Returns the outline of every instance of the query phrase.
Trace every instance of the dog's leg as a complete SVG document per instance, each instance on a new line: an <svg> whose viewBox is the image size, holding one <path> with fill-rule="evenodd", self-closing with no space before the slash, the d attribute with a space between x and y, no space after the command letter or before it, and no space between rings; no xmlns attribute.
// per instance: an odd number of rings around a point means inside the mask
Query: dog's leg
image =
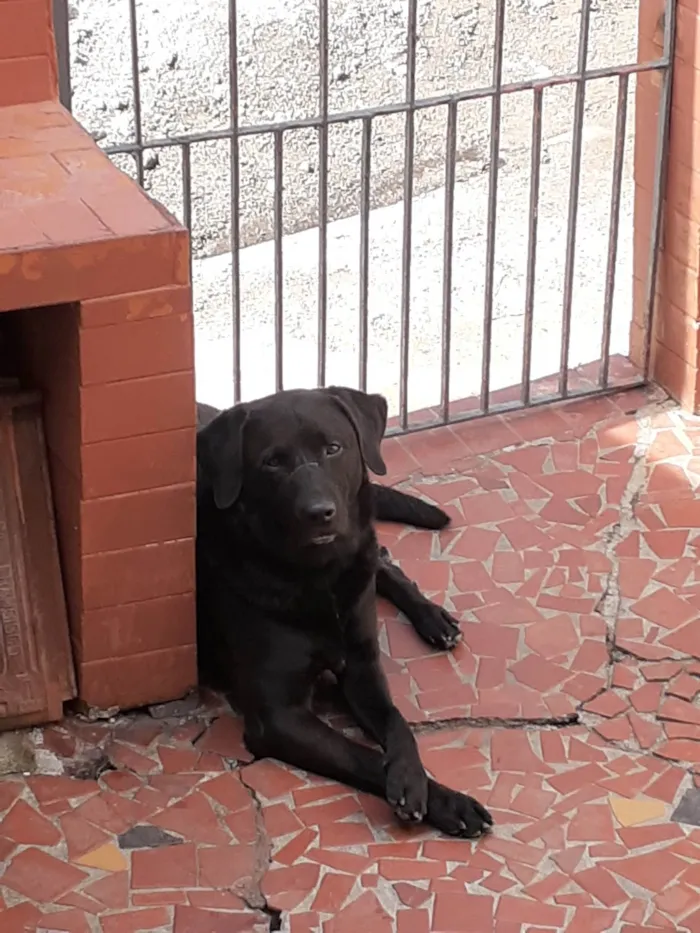
<svg viewBox="0 0 700 933"><path fill-rule="evenodd" d="M410 822L420 821L426 813L428 786L428 779L420 758L415 738L408 724L392 700L384 673L381 667L376 632L376 614L374 595L370 593L367 600L363 599L359 611L366 614L366 618L359 618L357 628L349 626L346 644L346 663L340 679L340 686L351 711L364 732L384 749L386 768L386 797L400 819Z"/></svg>
<svg viewBox="0 0 700 933"><path fill-rule="evenodd" d="M438 507L421 499L414 495L380 484L372 483L372 493L375 516L378 520L412 525L419 528L438 530L445 528L451 522L448 514Z"/></svg>
<svg viewBox="0 0 700 933"><path fill-rule="evenodd" d="M256 715L253 729L246 728L246 744L257 757L274 757L291 765L346 784L358 789L386 799L387 793L387 778L384 758L380 752L354 742L325 724L304 707L269 707L264 716ZM446 834L466 838L475 838L487 831L493 822L491 816L478 802L428 779L426 821Z"/></svg>
<svg viewBox="0 0 700 933"><path fill-rule="evenodd" d="M432 646L443 649L453 649L461 637L458 623L447 611L424 596L416 584L408 578L398 566L393 563L387 549L383 547L380 550L380 560L376 578L376 586L377 594L386 599L399 609L409 620L420 637Z"/></svg>
<svg viewBox="0 0 700 933"><path fill-rule="evenodd" d="M381 664L376 633L377 625L375 595L370 591L363 596L358 603L354 619L346 630L345 666L340 681L344 696L356 719L367 735L381 745L385 752L386 797L402 820L416 821L424 814L429 822L446 832L470 835L475 827L478 835L492 823L490 815L477 801L436 784L428 778L420 758L416 740L407 722L393 702ZM462 814L457 822L470 829L456 828L456 822L447 816L447 811L453 812L454 807Z"/></svg>

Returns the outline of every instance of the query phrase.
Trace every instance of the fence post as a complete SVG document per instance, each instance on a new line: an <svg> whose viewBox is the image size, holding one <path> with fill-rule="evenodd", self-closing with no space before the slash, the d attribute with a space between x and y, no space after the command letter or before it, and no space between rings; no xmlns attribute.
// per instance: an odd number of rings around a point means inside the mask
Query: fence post
<svg viewBox="0 0 700 933"><path fill-rule="evenodd" d="M688 409L696 413L700 410L700 149L697 144L700 122L700 0L677 0L675 42L673 50L673 84L665 186L662 195L664 202L655 304L648 356L650 376ZM653 137L662 104L663 73L649 72L640 76L637 92L635 146L634 296L630 343L632 361L642 368L645 357L646 278L649 265L655 160ZM639 19L639 61L647 61L663 54L665 28L671 3L663 0L641 0Z"/></svg>
<svg viewBox="0 0 700 933"><path fill-rule="evenodd" d="M52 0L54 33L58 68L58 83L59 99L61 103L67 110L71 111L72 91L71 85L70 64L69 19L68 0Z"/></svg>

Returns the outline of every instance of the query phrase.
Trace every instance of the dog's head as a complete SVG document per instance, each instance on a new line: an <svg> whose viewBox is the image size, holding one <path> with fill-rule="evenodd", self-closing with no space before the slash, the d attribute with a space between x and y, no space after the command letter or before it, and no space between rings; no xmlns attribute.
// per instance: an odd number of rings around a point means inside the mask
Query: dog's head
<svg viewBox="0 0 700 933"><path fill-rule="evenodd" d="M198 432L197 448L198 467L212 493L215 506L224 513L245 514L248 527L256 537L296 562L316 564L332 557L337 547L357 533L359 494L367 482L367 470L383 476L387 471L379 450L386 426L387 404L383 397L345 388L330 387L325 389L287 391L224 411Z"/></svg>

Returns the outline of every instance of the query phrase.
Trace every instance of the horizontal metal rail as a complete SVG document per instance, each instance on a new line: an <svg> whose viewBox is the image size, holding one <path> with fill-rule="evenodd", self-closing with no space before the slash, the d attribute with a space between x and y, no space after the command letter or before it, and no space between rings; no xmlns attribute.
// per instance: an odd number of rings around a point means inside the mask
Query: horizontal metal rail
<svg viewBox="0 0 700 933"><path fill-rule="evenodd" d="M405 113L411 109L415 111L489 98L497 94L506 95L527 91L544 90L554 87L586 81L661 71L670 68L670 59L665 57L657 60L589 70L583 73L572 72L541 79L533 79L503 84L500 89L492 85L467 90L453 94L444 94L415 100L412 104L405 101L329 114L327 120L329 125L342 124L364 119ZM140 144L128 142L106 146L104 150L108 155L136 153L140 148L149 149L230 139L236 132L240 138L298 129L319 128L324 125L324 120L317 116L292 120L218 129L190 134L181 134L170 137L149 139Z"/></svg>

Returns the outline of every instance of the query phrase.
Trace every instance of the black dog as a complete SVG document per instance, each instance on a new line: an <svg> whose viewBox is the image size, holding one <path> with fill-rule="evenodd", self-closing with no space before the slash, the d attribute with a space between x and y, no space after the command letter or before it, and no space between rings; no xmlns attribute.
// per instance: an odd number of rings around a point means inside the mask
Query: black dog
<svg viewBox="0 0 700 933"><path fill-rule="evenodd" d="M387 406L382 396L335 388L288 391L218 413L208 406L198 406L197 555L198 642L202 680L225 688L232 702L243 713L246 744L255 756L275 758L387 799L401 819L415 822L423 819L447 834L475 838L493 823L490 814L475 800L427 778L411 729L392 702L380 663L377 637L376 592L388 598L405 613L422 637L438 647L453 647L460 630L447 613L429 601L378 547L372 519L398 520L433 528L443 527L449 519L441 510L398 491L369 483L367 471L387 473L379 448L386 428ZM309 708L315 683L328 670L333 673L357 722L385 753L360 745L325 724Z"/></svg>

